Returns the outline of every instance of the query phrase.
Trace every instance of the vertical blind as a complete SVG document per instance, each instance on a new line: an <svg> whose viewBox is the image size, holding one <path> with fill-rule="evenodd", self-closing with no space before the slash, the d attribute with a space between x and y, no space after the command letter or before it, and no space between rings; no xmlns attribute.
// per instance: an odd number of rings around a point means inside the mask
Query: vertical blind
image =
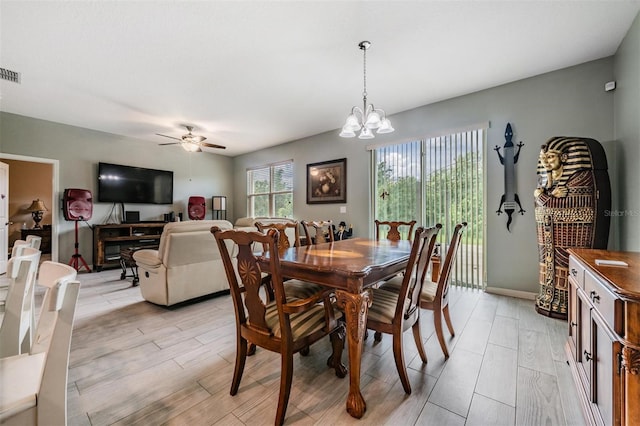
<svg viewBox="0 0 640 426"><path fill-rule="evenodd" d="M465 221L469 224L464 234L452 275L452 284L475 288L485 288L483 247L484 235L484 188L482 148L484 144L485 130L481 129L467 130L402 144L377 147L374 152L375 182L374 212L376 220L415 220L426 227L439 222L444 226L439 235L440 251L444 257L455 224Z"/></svg>

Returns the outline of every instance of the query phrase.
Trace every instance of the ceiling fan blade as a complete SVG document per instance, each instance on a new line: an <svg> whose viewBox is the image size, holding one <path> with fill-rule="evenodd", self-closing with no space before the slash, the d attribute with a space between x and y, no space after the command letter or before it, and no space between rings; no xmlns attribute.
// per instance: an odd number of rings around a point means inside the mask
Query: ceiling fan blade
<svg viewBox="0 0 640 426"><path fill-rule="evenodd" d="M172 139L176 140L181 142L182 140L179 138L174 137L166 135L156 133L156 135Z"/></svg>
<svg viewBox="0 0 640 426"><path fill-rule="evenodd" d="M206 143L201 142L201 143L198 144L203 147L213 148L222 149L226 149L226 147L221 145Z"/></svg>
<svg viewBox="0 0 640 426"><path fill-rule="evenodd" d="M163 143L157 144L160 146L173 145L177 145L182 143L180 142L173 142L169 143Z"/></svg>

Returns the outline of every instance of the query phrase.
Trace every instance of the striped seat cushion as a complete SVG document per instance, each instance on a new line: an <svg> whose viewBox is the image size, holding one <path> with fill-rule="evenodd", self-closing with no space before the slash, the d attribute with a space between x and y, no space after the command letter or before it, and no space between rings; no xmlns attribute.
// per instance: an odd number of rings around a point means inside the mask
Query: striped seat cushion
<svg viewBox="0 0 640 426"><path fill-rule="evenodd" d="M437 283L430 281L425 281L422 289L421 296L421 300L427 302L433 302L435 299L437 288ZM392 292L399 293L402 283L403 277L397 276L379 285L381 290L382 289Z"/></svg>
<svg viewBox="0 0 640 426"><path fill-rule="evenodd" d="M323 329L326 325L324 304L317 304L303 312L291 314L290 318L293 340L297 340L302 337ZM267 325L272 331L274 336L281 338L281 331L277 306L276 302L271 302L266 307L266 311L265 318ZM290 302L293 298L288 298Z"/></svg>
<svg viewBox="0 0 640 426"><path fill-rule="evenodd" d="M393 321L398 300L398 292L389 291L382 289L372 289L372 304L368 312L368 318L375 321L388 324L391 324ZM408 298L405 302L405 306L411 302Z"/></svg>
<svg viewBox="0 0 640 426"><path fill-rule="evenodd" d="M301 299L305 299L310 297L324 290L324 288L320 285L309 282L304 281L295 279L291 279L283 282L287 300L291 297Z"/></svg>

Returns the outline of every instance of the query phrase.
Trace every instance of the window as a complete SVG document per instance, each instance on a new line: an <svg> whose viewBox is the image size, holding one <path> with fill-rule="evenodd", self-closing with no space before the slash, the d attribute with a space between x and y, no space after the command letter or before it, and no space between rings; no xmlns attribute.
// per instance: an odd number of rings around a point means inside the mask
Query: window
<svg viewBox="0 0 640 426"><path fill-rule="evenodd" d="M248 196L247 215L252 217L261 216L286 217L293 217L293 160L284 162L247 170Z"/></svg>
<svg viewBox="0 0 640 426"><path fill-rule="evenodd" d="M484 142L485 132L483 128L473 129L401 144L373 148L373 161L375 173L373 210L375 219L388 220L416 221L426 227L440 222L443 226L439 236L443 256L455 224L464 221L469 224L464 234L452 275L452 283L477 288L484 288L483 251L484 207L484 183L482 149Z"/></svg>

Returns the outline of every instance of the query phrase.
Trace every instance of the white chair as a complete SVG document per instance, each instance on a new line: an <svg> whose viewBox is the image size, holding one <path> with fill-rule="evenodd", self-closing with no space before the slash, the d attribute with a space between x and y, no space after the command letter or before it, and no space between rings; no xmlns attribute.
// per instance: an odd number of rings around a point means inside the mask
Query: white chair
<svg viewBox="0 0 640 426"><path fill-rule="evenodd" d="M11 257L15 257L20 255L22 249L26 247L29 247L29 243L25 240L15 240L13 246L12 245Z"/></svg>
<svg viewBox="0 0 640 426"><path fill-rule="evenodd" d="M69 356L74 314L76 307L80 285L78 281L59 280L53 287L47 290L46 300L49 302L44 306L32 352L28 354L24 354L0 359L0 390L0 425L67 425L67 389Z"/></svg>
<svg viewBox="0 0 640 426"><path fill-rule="evenodd" d="M29 246L33 248L40 249L42 238L41 236L31 235L26 236L26 240Z"/></svg>
<svg viewBox="0 0 640 426"><path fill-rule="evenodd" d="M21 248L28 247L34 248L39 250L41 245L42 237L34 235L28 235L24 241L20 239L15 241L14 242L12 249L11 257L19 256Z"/></svg>
<svg viewBox="0 0 640 426"><path fill-rule="evenodd" d="M10 284L6 290L5 312L0 329L0 357L11 356L30 351L32 341L32 335L35 323L34 300L34 287L40 256L40 250L29 248L24 250L23 255L10 259L7 267L10 280Z"/></svg>
<svg viewBox="0 0 640 426"><path fill-rule="evenodd" d="M40 266L38 275L37 284L47 288L43 299L42 308L36 329L42 334L44 325L48 321L43 319L46 315L46 311L45 307L50 303L51 292L49 290L53 288L58 284L64 282L70 282L76 280L77 276L77 270L72 266L57 262L51 261L44 261ZM34 346L37 344L34 340Z"/></svg>

